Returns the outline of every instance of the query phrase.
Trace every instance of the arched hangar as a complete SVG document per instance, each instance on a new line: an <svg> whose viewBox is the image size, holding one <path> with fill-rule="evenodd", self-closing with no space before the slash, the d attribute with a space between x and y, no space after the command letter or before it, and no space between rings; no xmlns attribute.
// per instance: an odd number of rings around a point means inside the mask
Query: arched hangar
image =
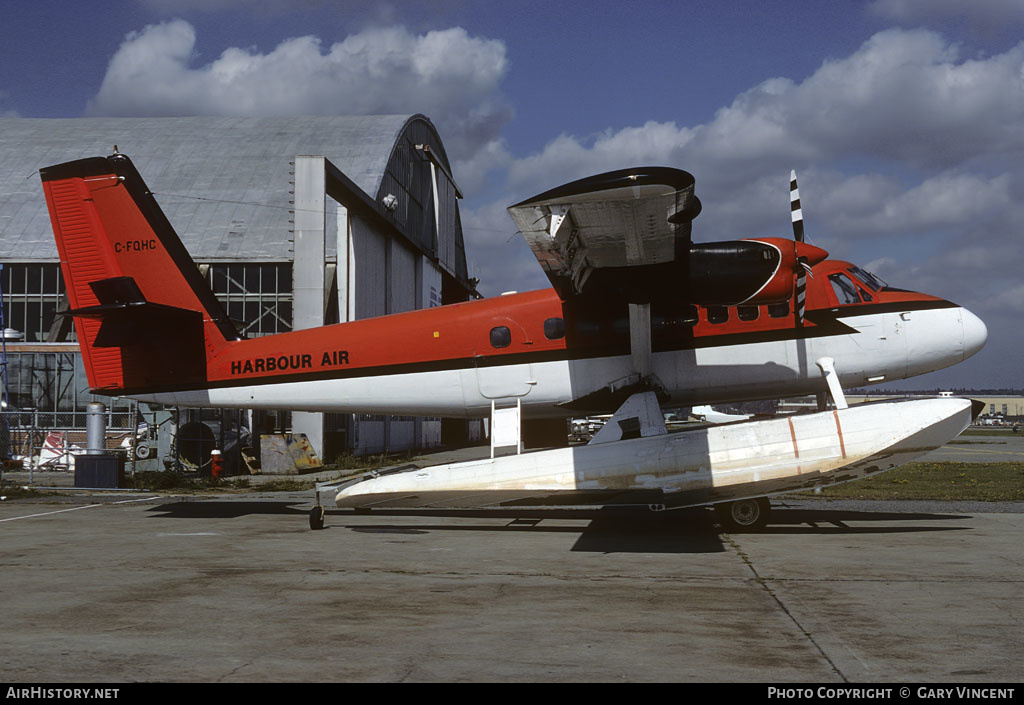
<svg viewBox="0 0 1024 705"><path fill-rule="evenodd" d="M0 118L0 230L4 325L19 332L7 335L8 384L11 408L30 410L40 430L82 428L89 394L68 317L58 316L63 294L58 258L38 175L39 168L117 150L131 157L227 312L247 337L463 301L475 296L475 282L468 275L458 204L461 196L437 128L423 115L264 118L196 117L65 119ZM263 423L305 432L321 454L349 450L361 453L440 444L441 419L282 413ZM465 433L465 422L445 426L456 437ZM127 408L125 400L100 399L116 410Z"/></svg>

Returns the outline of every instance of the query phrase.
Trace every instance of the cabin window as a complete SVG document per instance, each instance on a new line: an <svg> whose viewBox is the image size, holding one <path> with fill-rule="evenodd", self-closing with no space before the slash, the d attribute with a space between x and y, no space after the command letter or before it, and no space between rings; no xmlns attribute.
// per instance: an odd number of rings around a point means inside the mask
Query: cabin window
<svg viewBox="0 0 1024 705"><path fill-rule="evenodd" d="M491 345L495 348L503 348L508 347L511 343L511 333L509 328L505 326L499 326L491 329L490 334L490 339Z"/></svg>
<svg viewBox="0 0 1024 705"><path fill-rule="evenodd" d="M788 301L780 303L768 305L767 310L769 317L777 319L780 318L787 318L790 314L790 306Z"/></svg>
<svg viewBox="0 0 1024 705"><path fill-rule="evenodd" d="M759 315L759 307L755 306L737 306L737 312L738 318L742 321L753 321L758 319Z"/></svg>
<svg viewBox="0 0 1024 705"><path fill-rule="evenodd" d="M686 305L681 311L671 311L665 314L657 313L652 313L651 320L652 330L670 333L695 326L699 320L698 308L693 305Z"/></svg>
<svg viewBox="0 0 1024 705"><path fill-rule="evenodd" d="M709 306L707 309L708 322L714 324L719 324L727 322L729 318L729 309L724 306Z"/></svg>
<svg viewBox="0 0 1024 705"><path fill-rule="evenodd" d="M564 320L560 317L555 317L553 318L549 318L544 321L544 335L549 340L555 340L565 338L565 325Z"/></svg>
<svg viewBox="0 0 1024 705"><path fill-rule="evenodd" d="M829 275L829 280L840 305L852 304L859 303L861 300L857 288L850 279L849 277L841 273Z"/></svg>
<svg viewBox="0 0 1024 705"><path fill-rule="evenodd" d="M686 307L682 315L681 321L683 325L691 327L696 325L699 320L698 306L690 304Z"/></svg>
<svg viewBox="0 0 1024 705"><path fill-rule="evenodd" d="M591 337L598 336L601 332L600 322L590 319L577 319L572 323L577 334L584 337Z"/></svg>

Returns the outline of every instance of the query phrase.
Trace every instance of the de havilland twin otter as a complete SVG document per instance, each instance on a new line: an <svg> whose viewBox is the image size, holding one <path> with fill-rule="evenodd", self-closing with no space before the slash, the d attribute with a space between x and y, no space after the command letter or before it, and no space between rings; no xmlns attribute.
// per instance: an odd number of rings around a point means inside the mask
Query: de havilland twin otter
<svg viewBox="0 0 1024 705"><path fill-rule="evenodd" d="M369 477L337 487L336 504L343 507L480 507L635 504L662 509L714 504L729 528L763 526L769 510L767 495L835 484L893 468L947 442L967 426L977 410L970 400L951 398L910 400L848 407L841 388L902 379L959 363L983 347L988 330L972 312L938 297L894 288L850 263L828 259L828 252L806 243L795 176L790 177L794 238L755 238L713 243L692 243L690 225L701 209L690 173L666 167L645 167L609 172L566 184L508 208L552 284L551 288L243 340L226 316L130 159L118 153L43 168L41 176L89 383L94 392L187 407L229 407L478 418L512 405L526 419L615 412L591 443ZM810 394L833 397L834 410L667 433L661 408ZM311 511L311 527L323 527L320 503Z"/></svg>

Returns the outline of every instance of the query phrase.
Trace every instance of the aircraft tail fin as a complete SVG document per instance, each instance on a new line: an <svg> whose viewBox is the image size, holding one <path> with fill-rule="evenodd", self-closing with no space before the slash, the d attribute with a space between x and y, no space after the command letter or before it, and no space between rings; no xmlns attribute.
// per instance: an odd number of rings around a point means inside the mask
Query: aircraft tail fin
<svg viewBox="0 0 1024 705"><path fill-rule="evenodd" d="M68 300L91 389L107 394L155 391L205 382L207 357L239 337L148 188L127 156L117 155L79 160L44 168L40 172L60 259Z"/></svg>

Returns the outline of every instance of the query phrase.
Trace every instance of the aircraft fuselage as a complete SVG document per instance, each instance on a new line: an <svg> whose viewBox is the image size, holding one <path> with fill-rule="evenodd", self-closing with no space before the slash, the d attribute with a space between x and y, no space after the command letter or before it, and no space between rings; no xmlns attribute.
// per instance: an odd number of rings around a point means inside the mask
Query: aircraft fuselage
<svg viewBox="0 0 1024 705"><path fill-rule="evenodd" d="M554 290L540 290L231 343L207 364L210 378L204 388L147 393L124 392L128 396L164 404L457 417L487 416L493 400L507 402L519 398L526 416L548 417L615 410L614 389L628 387L632 368L626 311L579 312L566 309ZM836 272L850 280L850 264L829 260L817 265L808 286L807 321L797 326L789 306L682 307L667 313L652 311L653 374L665 396L664 407L818 393L826 387L816 359L832 357L844 388L902 379L956 364L980 349L988 335L983 323L967 309L935 297L886 287L875 289L855 278L858 300L842 304L828 282Z"/></svg>

